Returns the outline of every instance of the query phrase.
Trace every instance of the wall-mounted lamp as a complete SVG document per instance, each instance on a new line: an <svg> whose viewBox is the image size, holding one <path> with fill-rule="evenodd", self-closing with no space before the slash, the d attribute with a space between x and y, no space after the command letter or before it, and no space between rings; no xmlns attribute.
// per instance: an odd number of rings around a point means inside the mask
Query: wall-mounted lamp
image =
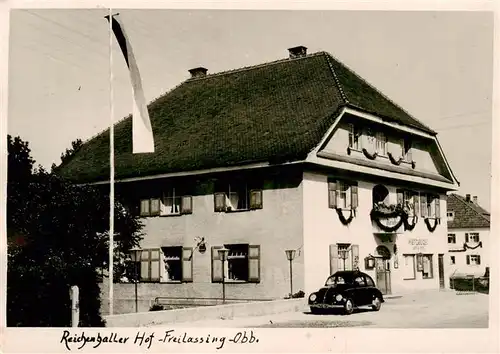
<svg viewBox="0 0 500 354"><path fill-rule="evenodd" d="M375 267L375 258L371 255L365 258L365 269L371 270L372 269Z"/></svg>

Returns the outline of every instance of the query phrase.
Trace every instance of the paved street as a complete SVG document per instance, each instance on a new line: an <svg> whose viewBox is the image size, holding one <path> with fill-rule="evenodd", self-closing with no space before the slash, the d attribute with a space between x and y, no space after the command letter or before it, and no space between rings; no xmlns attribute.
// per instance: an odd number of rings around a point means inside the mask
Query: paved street
<svg viewBox="0 0 500 354"><path fill-rule="evenodd" d="M231 327L276 328L299 328L310 327L314 328L335 327L399 328L488 328L488 295L478 293L459 295L453 291L427 291L386 300L379 312L365 311L360 311L348 316L336 314L318 315L310 314L306 308L304 312L292 312L265 316L193 322L184 324L179 323L178 326L201 327Z"/></svg>

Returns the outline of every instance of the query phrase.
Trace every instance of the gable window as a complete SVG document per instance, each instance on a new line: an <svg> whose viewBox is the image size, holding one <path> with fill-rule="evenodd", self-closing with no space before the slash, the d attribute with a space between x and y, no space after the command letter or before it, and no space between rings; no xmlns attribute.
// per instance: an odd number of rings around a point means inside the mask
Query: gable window
<svg viewBox="0 0 500 354"><path fill-rule="evenodd" d="M467 265L479 265L481 264L480 257L479 255L467 255L466 257L466 261Z"/></svg>
<svg viewBox="0 0 500 354"><path fill-rule="evenodd" d="M447 221L451 221L450 222L454 220L454 211L447 211Z"/></svg>
<svg viewBox="0 0 500 354"><path fill-rule="evenodd" d="M220 191L214 194L214 208L216 212L238 211L259 209L263 209L263 194L262 189L250 189L248 184L244 182L235 182L237 181L225 184L219 184L218 189Z"/></svg>
<svg viewBox="0 0 500 354"><path fill-rule="evenodd" d="M453 265L457 262L456 261L455 256L450 256L450 264Z"/></svg>
<svg viewBox="0 0 500 354"><path fill-rule="evenodd" d="M336 209L336 208L347 209L355 209L358 205L358 190L356 182L351 182L339 180L335 180L330 178L328 180L328 190L329 208Z"/></svg>
<svg viewBox="0 0 500 354"><path fill-rule="evenodd" d="M349 124L348 126L349 132L349 148L356 150L360 150L360 141L359 143L360 133L359 129L357 126L353 124Z"/></svg>
<svg viewBox="0 0 500 354"><path fill-rule="evenodd" d="M466 233L465 236L465 242L478 243L479 243L480 239L479 237L479 233L475 232L473 233Z"/></svg>
<svg viewBox="0 0 500 354"><path fill-rule="evenodd" d="M256 245L240 244L227 244L223 246L229 250L227 259L224 263L224 282L260 282L260 246ZM212 249L212 282L222 282L222 262L217 251L223 247L221 246L214 246Z"/></svg>
<svg viewBox="0 0 500 354"><path fill-rule="evenodd" d="M404 160L404 161L411 162L412 162L412 143L410 139L403 139L402 142L401 147L402 145L402 156Z"/></svg>
<svg viewBox="0 0 500 354"><path fill-rule="evenodd" d="M408 215L411 216L417 215L418 207L418 193L408 190L397 190L397 203L402 205L408 211Z"/></svg>
<svg viewBox="0 0 500 354"><path fill-rule="evenodd" d="M377 132L376 135L376 151L378 155L386 155L387 139L387 138L384 133L380 132Z"/></svg>
<svg viewBox="0 0 500 354"><path fill-rule="evenodd" d="M448 236L448 244L456 244L456 235L452 233L449 233Z"/></svg>

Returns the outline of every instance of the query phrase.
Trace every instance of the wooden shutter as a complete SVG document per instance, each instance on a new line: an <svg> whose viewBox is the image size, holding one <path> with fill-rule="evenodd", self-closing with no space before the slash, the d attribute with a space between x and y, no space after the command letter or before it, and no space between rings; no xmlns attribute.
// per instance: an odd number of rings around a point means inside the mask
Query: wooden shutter
<svg viewBox="0 0 500 354"><path fill-rule="evenodd" d="M440 208L440 197L441 196L437 195L435 197L435 216L436 218L440 218L441 217Z"/></svg>
<svg viewBox="0 0 500 354"><path fill-rule="evenodd" d="M249 245L248 256L248 281L256 283L260 282L260 245Z"/></svg>
<svg viewBox="0 0 500 354"><path fill-rule="evenodd" d="M328 184L328 198L329 208L335 209L337 206L337 185L336 181L329 181Z"/></svg>
<svg viewBox="0 0 500 354"><path fill-rule="evenodd" d="M351 209L354 209L358 207L358 188L357 184L353 184L350 186L351 192Z"/></svg>
<svg viewBox="0 0 500 354"><path fill-rule="evenodd" d="M470 265L470 255L466 255L466 264L469 265Z"/></svg>
<svg viewBox="0 0 500 354"><path fill-rule="evenodd" d="M140 202L140 215L143 216L148 216L150 213L150 200L148 199L142 199Z"/></svg>
<svg viewBox="0 0 500 354"><path fill-rule="evenodd" d="M221 212L225 211L226 203L226 197L225 193L215 193L214 196L214 208L215 212Z"/></svg>
<svg viewBox="0 0 500 354"><path fill-rule="evenodd" d="M415 193L413 193L414 211L414 215L419 215L419 195L416 191Z"/></svg>
<svg viewBox="0 0 500 354"><path fill-rule="evenodd" d="M397 190L397 204L403 205L404 201L404 194L403 190Z"/></svg>
<svg viewBox="0 0 500 354"><path fill-rule="evenodd" d="M191 214L192 212L192 196L182 196L181 201L181 214Z"/></svg>
<svg viewBox="0 0 500 354"><path fill-rule="evenodd" d="M150 279L150 271L149 267L150 263L149 264L150 258L150 254L149 250L142 250L141 252L140 261L141 259L140 266L140 280L143 281L149 281Z"/></svg>
<svg viewBox="0 0 500 354"><path fill-rule="evenodd" d="M330 258L330 275L334 274L338 269L338 245L336 244L332 244L329 246Z"/></svg>
<svg viewBox="0 0 500 354"><path fill-rule="evenodd" d="M420 195L421 213L421 217L427 217L427 198L426 194L422 193Z"/></svg>
<svg viewBox="0 0 500 354"><path fill-rule="evenodd" d="M150 255L151 259L150 264L150 280L156 282L160 281L160 255L161 249L152 249Z"/></svg>
<svg viewBox="0 0 500 354"><path fill-rule="evenodd" d="M153 198L152 200L151 198L150 209L150 214L155 216L160 215L160 199L158 198Z"/></svg>
<svg viewBox="0 0 500 354"><path fill-rule="evenodd" d="M253 209L262 209L263 207L263 191L261 190L251 190L250 193L250 208Z"/></svg>
<svg viewBox="0 0 500 354"><path fill-rule="evenodd" d="M182 281L185 282L193 282L193 248L191 247L183 247L182 250Z"/></svg>
<svg viewBox="0 0 500 354"><path fill-rule="evenodd" d="M480 265L481 264L480 255L477 255L477 265Z"/></svg>
<svg viewBox="0 0 500 354"><path fill-rule="evenodd" d="M358 270L359 268L359 246L357 245L351 245L352 266L352 270Z"/></svg>
<svg viewBox="0 0 500 354"><path fill-rule="evenodd" d="M221 261L219 257L218 250L222 248L222 246L215 246L211 247L211 259L212 267L211 265L212 275L212 282L222 282L222 266Z"/></svg>
<svg viewBox="0 0 500 354"><path fill-rule="evenodd" d="M465 233L465 242L468 243L469 241L469 233Z"/></svg>

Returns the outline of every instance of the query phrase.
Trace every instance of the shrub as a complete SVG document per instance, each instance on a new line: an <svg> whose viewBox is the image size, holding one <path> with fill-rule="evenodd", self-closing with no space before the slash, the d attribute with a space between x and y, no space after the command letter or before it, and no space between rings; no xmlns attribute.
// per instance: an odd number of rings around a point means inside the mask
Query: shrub
<svg viewBox="0 0 500 354"><path fill-rule="evenodd" d="M156 303L154 304L150 307L149 311L160 311L164 310L164 307L161 305Z"/></svg>

